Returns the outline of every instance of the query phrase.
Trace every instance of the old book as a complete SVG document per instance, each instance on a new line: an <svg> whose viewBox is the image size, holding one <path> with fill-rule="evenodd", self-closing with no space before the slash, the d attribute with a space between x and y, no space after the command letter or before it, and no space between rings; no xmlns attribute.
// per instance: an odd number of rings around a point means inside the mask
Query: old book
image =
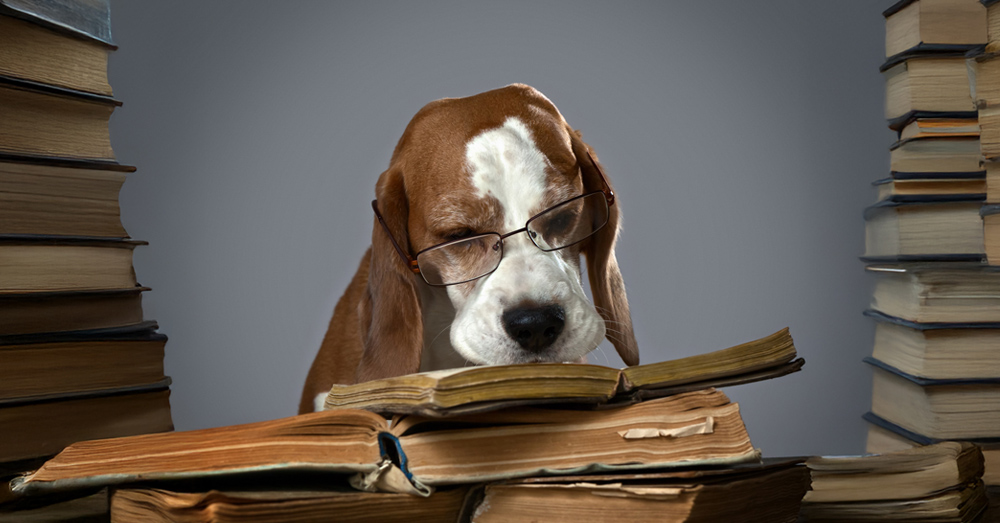
<svg viewBox="0 0 1000 523"><path fill-rule="evenodd" d="M960 260L977 261L985 258L984 232L980 215L982 197L975 200L955 201L950 197L929 196L919 201L900 202L885 200L867 208L864 213L865 223L865 252L862 259L866 261L902 260L913 261Z"/></svg>
<svg viewBox="0 0 1000 523"><path fill-rule="evenodd" d="M81 237L69 237L0 236L0 294L51 291L130 289L137 286L132 261L134 247L146 244L140 241L106 240Z"/></svg>
<svg viewBox="0 0 1000 523"><path fill-rule="evenodd" d="M987 43L986 8L977 0L901 0L883 12L886 22L886 57L891 56L921 45L952 46L956 48Z"/></svg>
<svg viewBox="0 0 1000 523"><path fill-rule="evenodd" d="M869 421L865 452L879 454L904 450L923 445L931 445L942 442L944 440L937 440L908 431L868 412L865 419ZM980 449L984 458L984 468L982 479L987 487L1000 485L1000 442L989 443L981 441L975 443ZM878 423L871 420L878 419Z"/></svg>
<svg viewBox="0 0 1000 523"><path fill-rule="evenodd" d="M110 143L109 120L112 112L121 103L110 97L50 86L6 76L0 76L0 111L5 115L0 121L0 152L39 157L61 157L108 161L114 161L114 154Z"/></svg>
<svg viewBox="0 0 1000 523"><path fill-rule="evenodd" d="M718 351L675 360L616 369L594 365L561 363L471 367L414 374L350 385L335 385L327 397L325 408L358 408L389 414L420 414L426 416L445 416L457 413L493 410L507 406L564 401L582 403L626 403L687 391L755 381L793 372L802 366L787 328L770 336Z"/></svg>
<svg viewBox="0 0 1000 523"><path fill-rule="evenodd" d="M0 432L0 462L23 460L54 455L70 444L78 441L168 431L173 428L170 412L168 379L158 383L118 390L102 391L51 398L44 401L0 400L0 426L6 428Z"/></svg>
<svg viewBox="0 0 1000 523"><path fill-rule="evenodd" d="M874 367L872 399L872 412L877 415L908 430L933 438L958 440L1000 438L1000 377L988 378L977 378L929 379L911 375L868 356L865 361Z"/></svg>
<svg viewBox="0 0 1000 523"><path fill-rule="evenodd" d="M910 203L930 200L945 201L985 201L987 188L985 171L970 173L892 173L890 177L881 179L871 183L876 190L876 203L885 201L899 203Z"/></svg>
<svg viewBox="0 0 1000 523"><path fill-rule="evenodd" d="M76 37L101 43L113 47L110 24L110 0L0 0L0 13L20 18Z"/></svg>
<svg viewBox="0 0 1000 523"><path fill-rule="evenodd" d="M942 51L927 51L919 49L911 51L904 51L889 58L880 68L886 80L885 117L889 122L891 128L899 128L915 116L961 117L976 118L976 105L972 95L972 86L966 64L966 50Z"/></svg>
<svg viewBox="0 0 1000 523"><path fill-rule="evenodd" d="M0 14L0 74L46 84L109 96L113 93L107 77L108 58L112 48L106 44L80 38L20 19Z"/></svg>
<svg viewBox="0 0 1000 523"><path fill-rule="evenodd" d="M329 410L277 420L219 428L83 442L71 445L36 471L11 481L4 498L134 482L244 474L253 472L310 470L354 475L353 484L361 490L386 490L428 494L430 487L550 474L576 474L591 471L637 470L688 465L725 465L757 460L760 456L749 440L737 406L718 390L706 389L609 409L591 410L522 407L442 419L410 416L395 419L391 426L379 414L353 409Z"/></svg>
<svg viewBox="0 0 1000 523"><path fill-rule="evenodd" d="M942 173L946 172L965 173L982 172L980 146L980 139L976 137L943 137L939 138L911 139L898 141L890 147L890 169L894 172L919 173Z"/></svg>
<svg viewBox="0 0 1000 523"><path fill-rule="evenodd" d="M891 521L933 523L961 523L984 522L980 517L987 509L988 501L985 486L980 482L917 499L865 501L845 503L838 502L822 503L802 503L801 522L876 522Z"/></svg>
<svg viewBox="0 0 1000 523"><path fill-rule="evenodd" d="M954 138L959 137L974 138L980 136L980 128L977 118L948 118L926 117L924 118L915 118L908 122L899 132L899 141L904 141L914 139L937 138Z"/></svg>
<svg viewBox="0 0 1000 523"><path fill-rule="evenodd" d="M807 521L944 521L962 522L971 521L985 510L987 502L982 480L983 458L977 446L967 443L947 442L925 447L918 447L879 455L810 458L807 462L812 478L812 490L806 493L802 507L803 518Z"/></svg>
<svg viewBox="0 0 1000 523"><path fill-rule="evenodd" d="M472 522L519 521L573 522L584 521L619 522L707 522L732 521L770 523L797 521L801 500L808 487L808 470L803 466L787 462L782 464L750 466L744 468L691 470L674 473L585 476L569 478L535 478L486 485L483 499L472 515Z"/></svg>
<svg viewBox="0 0 1000 523"><path fill-rule="evenodd" d="M112 523L130 523L139 521L153 523L208 523L293 521L299 523L322 523L333 521L348 523L407 523L415 521L440 522L458 522L468 520L464 517L472 501L470 493L473 489L467 486L441 489L426 497L397 493L377 493L325 488L321 482L310 489L289 489L283 485L280 490L263 490L188 492L149 488L129 488L116 490L111 500L110 518Z"/></svg>
<svg viewBox="0 0 1000 523"><path fill-rule="evenodd" d="M1000 353L995 348L1000 345L1000 323L917 323L890 316L874 310L867 310L865 315L876 320L875 340L872 357L911 375L934 379L988 378L1000 376Z"/></svg>
<svg viewBox="0 0 1000 523"><path fill-rule="evenodd" d="M935 444L875 455L824 457L810 457L806 463L811 473L812 489L805 496L805 502L843 502L922 498L944 490L979 481L983 472L983 457L979 448L972 443L943 442Z"/></svg>
<svg viewBox="0 0 1000 523"><path fill-rule="evenodd" d="M121 222L118 196L127 174L135 168L107 162L45 162L9 157L0 159L0 234L49 235L124 238L128 236Z"/></svg>
<svg viewBox="0 0 1000 523"><path fill-rule="evenodd" d="M1000 265L1000 204L987 204L981 208L980 213L983 222L984 238L984 249L988 263L992 265Z"/></svg>
<svg viewBox="0 0 1000 523"><path fill-rule="evenodd" d="M32 335L0 337L0 400L36 400L54 396L140 386L165 380L163 365L166 336L155 332L156 323L148 322L128 328L104 329L72 333Z"/></svg>
<svg viewBox="0 0 1000 523"><path fill-rule="evenodd" d="M150 289L146 287L133 287L121 289L53 292L0 293L0 338L35 334L79 331L134 326L143 322L142 300L141 293Z"/></svg>
<svg viewBox="0 0 1000 523"><path fill-rule="evenodd" d="M920 263L916 264L877 264L865 268L876 276L871 308L887 315L918 323L937 323L941 322L964 323L1000 322L1000 269L977 263Z"/></svg>

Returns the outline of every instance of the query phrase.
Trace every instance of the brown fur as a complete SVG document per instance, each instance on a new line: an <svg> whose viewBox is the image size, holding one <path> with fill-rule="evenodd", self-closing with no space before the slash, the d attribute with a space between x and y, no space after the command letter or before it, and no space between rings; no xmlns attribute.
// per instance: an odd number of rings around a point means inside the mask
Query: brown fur
<svg viewBox="0 0 1000 523"><path fill-rule="evenodd" d="M479 133L500 126L507 117L516 116L526 122L539 149L544 151L556 172L550 174L549 183L555 196L582 184L585 191L602 190L596 157L549 100L529 86L513 85L465 98L440 100L427 105L416 114L396 146L388 168L380 177L376 186L377 205L395 239L411 254L443 241L447 220L433 219L435 210L447 205L465 207L466 215L483 206L467 197L474 190L465 170L464 144ZM420 366L423 337L423 322L417 285L425 284L404 265L380 225L373 217L372 245L335 310L326 335L305 383L299 412L312 411L314 398L336 383L346 384L417 372ZM623 282L614 252L620 221L619 203L614 203L608 225L578 247L587 259L590 283L598 313L605 319L608 336L626 364L633 365L639 361ZM484 215L485 222L496 218Z"/></svg>

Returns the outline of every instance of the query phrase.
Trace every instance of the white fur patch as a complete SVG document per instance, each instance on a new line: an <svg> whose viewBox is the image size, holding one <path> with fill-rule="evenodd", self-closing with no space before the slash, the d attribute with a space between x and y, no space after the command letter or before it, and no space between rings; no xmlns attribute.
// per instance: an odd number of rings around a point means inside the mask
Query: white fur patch
<svg viewBox="0 0 1000 523"><path fill-rule="evenodd" d="M504 239L504 258L495 272L474 282L472 292L464 292L456 286L446 287L455 310L455 318L450 331L451 346L465 359L478 364L504 364L531 361L571 361L579 359L592 350L603 340L605 333L604 323L586 296L580 283L579 257L574 258L569 251L543 252L530 242L526 234L522 233ZM530 217L542 210L551 163L533 140L530 129L518 118L510 117L499 127L485 131L468 142L466 149L466 165L478 198L494 197L501 206L505 228L501 234L522 228ZM529 354L507 335L501 319L505 310L523 304L560 305L565 313L565 326L558 340L540 354Z"/></svg>
<svg viewBox="0 0 1000 523"><path fill-rule="evenodd" d="M493 196L503 205L506 230L514 230L523 226L529 218L540 210L546 187L546 170L552 168L549 160L537 147L527 126L518 118L509 117L501 127L485 131L471 140L466 146L466 163L479 198Z"/></svg>

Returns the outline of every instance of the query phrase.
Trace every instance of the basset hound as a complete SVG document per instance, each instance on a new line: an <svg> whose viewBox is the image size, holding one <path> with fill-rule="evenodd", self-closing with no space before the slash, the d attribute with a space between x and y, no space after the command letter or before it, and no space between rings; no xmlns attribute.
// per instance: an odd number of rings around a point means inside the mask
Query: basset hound
<svg viewBox="0 0 1000 523"><path fill-rule="evenodd" d="M614 251L621 216L610 183L593 153L549 99L532 87L516 84L468 97L438 100L423 107L408 124L375 188L372 242L350 284L336 306L326 334L305 382L299 412L319 410L330 387L423 371L480 364L581 361L607 337L628 366L638 364L639 359L624 285ZM594 304L587 299L581 284L580 254L585 255Z"/></svg>

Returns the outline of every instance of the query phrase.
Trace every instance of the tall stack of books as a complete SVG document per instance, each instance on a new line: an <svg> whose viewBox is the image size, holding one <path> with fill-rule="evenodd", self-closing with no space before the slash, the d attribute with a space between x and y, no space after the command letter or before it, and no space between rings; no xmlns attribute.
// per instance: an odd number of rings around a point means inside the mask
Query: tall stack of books
<svg viewBox="0 0 1000 523"><path fill-rule="evenodd" d="M977 0L916 0L899 2L886 11L886 115L890 128L898 132L898 141L891 147L891 176L879 183L879 201L866 211L866 261L876 280L872 304L865 314L877 322L873 354L865 360L874 368L872 410L864 416L869 421L868 452L882 452L947 440L973 441L981 446L985 455L985 483L1000 485L1000 340L1000 271L985 262L989 250L980 213L986 200L999 197L992 160L1000 151L1000 129L990 109L1000 103L1000 76L983 72L1000 66L985 47L997 24L988 22L987 7Z"/></svg>
<svg viewBox="0 0 1000 523"><path fill-rule="evenodd" d="M20 472L80 440L173 430L168 400L169 382L163 371L165 336L156 332L157 324L143 319L141 295L146 288L138 286L132 264L133 248L144 243L129 239L120 219L118 194L127 174L136 169L117 163L111 148L108 120L120 102L114 99L107 77L108 56L115 48L110 37L108 1L95 0L0 0L0 475Z"/></svg>
<svg viewBox="0 0 1000 523"><path fill-rule="evenodd" d="M581 521L795 522L809 481L803 460L762 460L749 438L738 407L715 387L756 381L797 371L802 365L787 329L765 338L710 354L623 369L579 364L536 364L466 368L410 375L336 388L328 394L325 411L265 422L194 431L136 436L75 443L37 469L0 487L0 511L49 496L69 496L111 486L111 521L232 521Z"/></svg>

